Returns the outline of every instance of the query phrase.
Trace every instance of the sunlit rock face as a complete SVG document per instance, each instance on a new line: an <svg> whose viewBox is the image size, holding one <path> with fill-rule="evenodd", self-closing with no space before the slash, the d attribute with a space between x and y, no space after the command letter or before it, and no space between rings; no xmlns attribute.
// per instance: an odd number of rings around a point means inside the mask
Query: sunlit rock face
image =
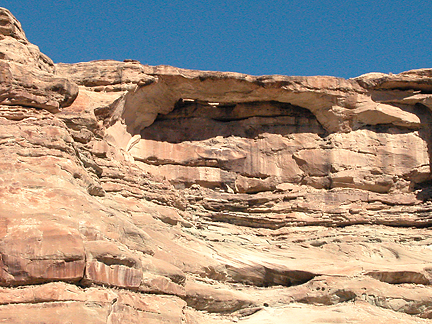
<svg viewBox="0 0 432 324"><path fill-rule="evenodd" d="M285 323L343 322L358 323L427 323L432 316L432 236L428 229L432 221L430 153L431 140L432 69L413 70L395 75L372 73L348 80L331 77L248 76L243 74L187 70L166 66L151 67L132 60L55 64L27 40L20 24L7 9L0 9L0 266L0 322L11 323Z"/></svg>
<svg viewBox="0 0 432 324"><path fill-rule="evenodd" d="M0 12L0 104L13 105L19 105L31 107L42 108L54 112L59 110L59 108L70 105L77 95L78 91L77 85L66 78L59 77L55 74L56 69L54 64L50 58L40 52L38 47L28 42L20 23L16 19L9 11L2 9Z"/></svg>

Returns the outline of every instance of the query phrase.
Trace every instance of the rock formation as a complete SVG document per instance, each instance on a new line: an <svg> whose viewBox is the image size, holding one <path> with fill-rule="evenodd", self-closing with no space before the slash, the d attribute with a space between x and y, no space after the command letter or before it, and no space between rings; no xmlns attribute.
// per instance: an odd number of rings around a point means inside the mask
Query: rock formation
<svg viewBox="0 0 432 324"><path fill-rule="evenodd" d="M431 175L432 69L413 70L395 75L372 73L348 80L332 77L251 76L235 73L193 71L166 66L151 67L132 60L55 64L27 40L20 24L7 9L0 10L0 323L174 323L428 323L432 317L432 290Z"/></svg>

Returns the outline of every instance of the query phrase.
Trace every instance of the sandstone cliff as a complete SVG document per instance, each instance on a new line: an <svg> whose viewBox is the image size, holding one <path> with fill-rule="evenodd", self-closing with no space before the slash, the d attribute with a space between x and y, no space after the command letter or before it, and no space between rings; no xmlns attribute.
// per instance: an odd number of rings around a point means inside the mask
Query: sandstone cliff
<svg viewBox="0 0 432 324"><path fill-rule="evenodd" d="M332 77L251 76L235 73L194 71L165 66L148 66L132 60L55 64L27 40L19 22L7 9L0 10L0 323L172 323L427 323L432 316L432 290L431 175L432 69L413 70L395 75L372 73L348 80Z"/></svg>

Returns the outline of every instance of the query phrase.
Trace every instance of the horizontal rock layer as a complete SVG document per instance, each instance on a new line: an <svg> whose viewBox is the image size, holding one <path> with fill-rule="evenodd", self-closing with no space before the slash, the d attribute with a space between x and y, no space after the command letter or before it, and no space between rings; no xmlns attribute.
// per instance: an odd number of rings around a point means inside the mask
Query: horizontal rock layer
<svg viewBox="0 0 432 324"><path fill-rule="evenodd" d="M55 64L27 40L20 24L7 9L0 9L0 228L0 321L11 323L224 323L300 323L329 322L426 323L432 316L432 236L428 229L432 220L430 153L431 144L432 74L430 69L413 70L394 75L371 73L347 80L331 77L248 76L243 74L187 70L166 66L151 67L130 59L120 62L107 60L72 64Z"/></svg>

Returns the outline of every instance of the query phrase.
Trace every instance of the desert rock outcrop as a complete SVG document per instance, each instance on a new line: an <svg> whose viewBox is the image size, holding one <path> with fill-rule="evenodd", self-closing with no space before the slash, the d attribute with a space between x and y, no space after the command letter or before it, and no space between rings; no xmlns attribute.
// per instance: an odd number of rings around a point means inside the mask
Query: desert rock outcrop
<svg viewBox="0 0 432 324"><path fill-rule="evenodd" d="M59 107L64 107L70 105L77 95L78 91L77 85L65 78L57 76L55 66L51 59L39 51L38 47L30 43L25 36L20 24L10 12L2 9L0 15L0 104L28 106L29 107L43 108L52 111L58 111Z"/></svg>
<svg viewBox="0 0 432 324"><path fill-rule="evenodd" d="M27 40L19 22L6 8L0 10L0 322L13 323L241 323L366 323L428 323L432 317L432 292L431 173L432 69L413 70L394 75L371 73L347 80L333 77L252 76L236 73L194 71L165 66L147 66L131 59L120 62L108 60L69 64L55 64Z"/></svg>

